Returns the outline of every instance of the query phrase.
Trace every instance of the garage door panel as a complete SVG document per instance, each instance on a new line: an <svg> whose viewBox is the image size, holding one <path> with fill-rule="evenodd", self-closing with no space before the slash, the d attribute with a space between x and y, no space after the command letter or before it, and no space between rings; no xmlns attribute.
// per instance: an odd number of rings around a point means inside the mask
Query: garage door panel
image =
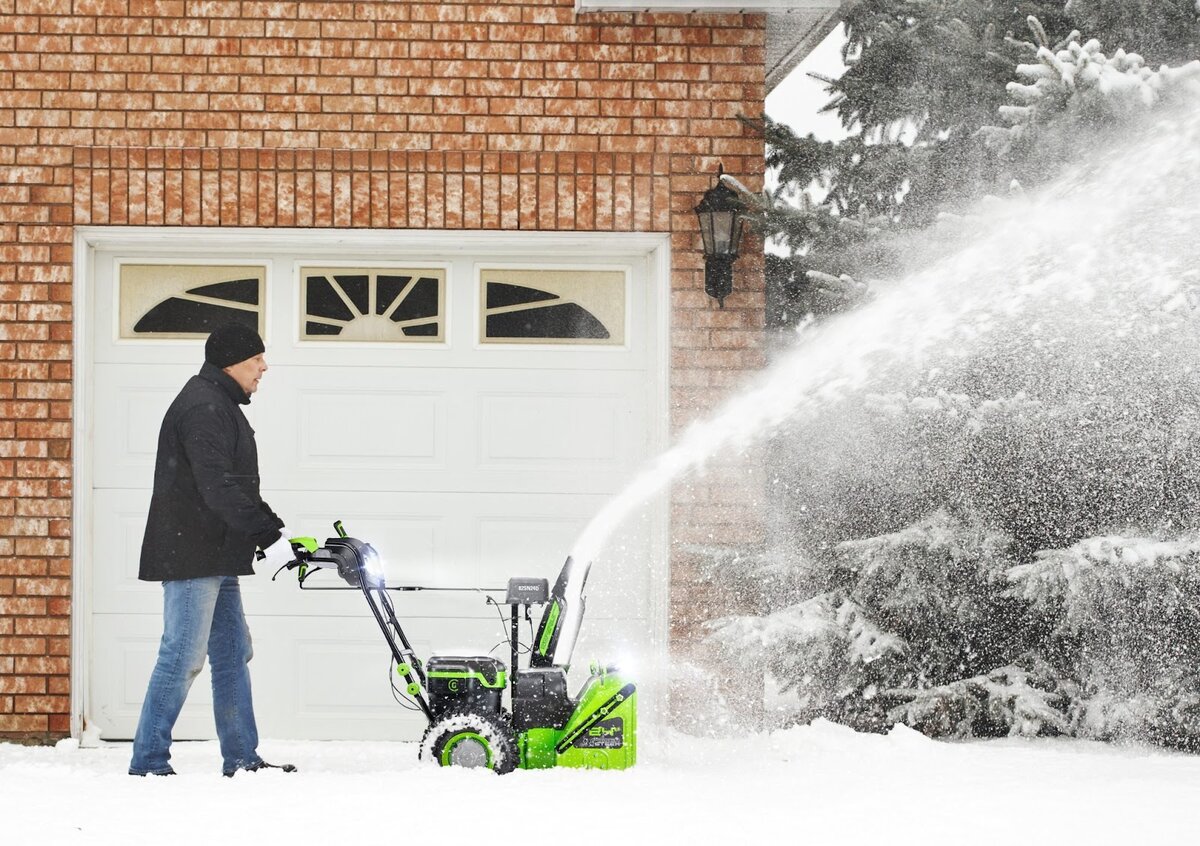
<svg viewBox="0 0 1200 846"><path fill-rule="evenodd" d="M614 494L623 487L647 454L650 426L646 411L645 377L609 373L577 374L553 372L540 374L534 381L526 374L504 372L476 392L474 403L476 447L470 472L478 489L486 491L553 492L574 495Z"/></svg>
<svg viewBox="0 0 1200 846"><path fill-rule="evenodd" d="M92 592L94 608L99 613L155 613L161 611L161 591L154 585L138 581L140 554L150 497L149 490L115 490L95 498L93 502L94 526L94 546L99 566L94 567L92 573Z"/></svg>
<svg viewBox="0 0 1200 846"><path fill-rule="evenodd" d="M94 486L101 488L134 488L149 487L152 483L159 428L164 414L186 380L199 366L187 369L156 365L133 365L113 366L105 365L96 367L94 381L96 396L104 398L106 413L95 417L94 430L94 443L98 458L94 467Z"/></svg>
<svg viewBox="0 0 1200 846"><path fill-rule="evenodd" d="M504 582L511 576L543 577L553 581L571 549L571 545L585 526L588 518L578 515L569 516L531 515L525 516L497 513L480 515L476 520L478 542L477 553L481 578Z"/></svg>
<svg viewBox="0 0 1200 846"><path fill-rule="evenodd" d="M480 397L478 430L481 436L480 467L492 469L509 467L518 462L525 467L556 464L565 460L584 464L591 469L625 465L621 426L629 405L627 399L620 394L588 395L577 392L558 395L523 393L512 394L489 394Z"/></svg>
<svg viewBox="0 0 1200 846"><path fill-rule="evenodd" d="M416 467L441 469L444 465L446 402L445 394L391 390L347 391L308 391L295 416L299 434L300 469L310 471L333 469L370 468L377 471L402 470Z"/></svg>
<svg viewBox="0 0 1200 846"><path fill-rule="evenodd" d="M425 724L423 716L404 710L392 697L390 682L393 677L400 688L405 682L392 670L389 650L372 618L363 617L275 618L250 620L257 642L272 643L272 648L257 649L252 670L260 735L281 734L283 726L313 739L369 739L418 740ZM432 648L428 638L417 632L408 632L415 651L424 659Z"/></svg>

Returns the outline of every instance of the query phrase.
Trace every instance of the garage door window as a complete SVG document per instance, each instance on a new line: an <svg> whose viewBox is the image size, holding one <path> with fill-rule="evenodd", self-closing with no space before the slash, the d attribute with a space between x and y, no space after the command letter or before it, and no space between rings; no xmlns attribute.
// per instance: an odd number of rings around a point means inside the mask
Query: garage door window
<svg viewBox="0 0 1200 846"><path fill-rule="evenodd" d="M230 321L242 322L262 333L266 267L258 265L233 266L170 264L121 264L119 272L119 336L123 339L154 338L195 338L207 336L215 327Z"/></svg>
<svg viewBox="0 0 1200 846"><path fill-rule="evenodd" d="M480 322L481 342L491 344L524 344L533 343L605 345L623 345L625 340L626 294L626 274L622 271L485 268L480 271L482 318Z"/></svg>
<svg viewBox="0 0 1200 846"><path fill-rule="evenodd" d="M302 322L301 335L303 339L319 341L439 342L445 339L445 270L438 268L393 268L305 267L300 269Z"/></svg>

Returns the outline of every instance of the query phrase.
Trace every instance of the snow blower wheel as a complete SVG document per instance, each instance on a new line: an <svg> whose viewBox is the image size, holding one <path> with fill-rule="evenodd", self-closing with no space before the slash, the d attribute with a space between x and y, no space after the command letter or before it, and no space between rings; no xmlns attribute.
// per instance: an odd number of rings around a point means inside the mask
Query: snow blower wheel
<svg viewBox="0 0 1200 846"><path fill-rule="evenodd" d="M442 766L485 767L501 774L513 771L518 763L516 745L510 726L510 718L503 712L495 714L463 709L452 709L433 722L426 731L422 739L419 753L421 760Z"/></svg>

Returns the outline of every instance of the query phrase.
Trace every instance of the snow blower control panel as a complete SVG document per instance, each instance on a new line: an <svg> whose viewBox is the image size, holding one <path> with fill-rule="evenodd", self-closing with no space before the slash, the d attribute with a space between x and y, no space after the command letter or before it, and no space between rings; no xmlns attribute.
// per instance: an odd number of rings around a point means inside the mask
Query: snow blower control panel
<svg viewBox="0 0 1200 846"><path fill-rule="evenodd" d="M513 577L508 580L505 604L516 606L517 605L546 604L549 600L550 596L548 580L543 578Z"/></svg>

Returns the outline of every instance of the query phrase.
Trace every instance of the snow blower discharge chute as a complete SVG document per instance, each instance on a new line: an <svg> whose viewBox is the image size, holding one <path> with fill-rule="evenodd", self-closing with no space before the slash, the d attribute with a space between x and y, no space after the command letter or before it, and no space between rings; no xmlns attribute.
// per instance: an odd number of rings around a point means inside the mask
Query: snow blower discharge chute
<svg viewBox="0 0 1200 846"><path fill-rule="evenodd" d="M489 655L463 656L436 655L423 662L415 655L395 612L388 592L435 590L439 588L387 585L379 555L370 544L346 535L340 520L333 525L338 534L319 545L314 537L290 538L295 559L280 569L297 570L300 588L315 590L357 590L362 593L390 650L396 672L407 687L392 689L422 712L429 722L418 751L421 759L443 766L487 767L499 773L556 766L619 770L635 765L637 723L636 686L613 667L592 666L590 676L574 698L568 694L566 677L584 611L583 591L590 565L567 558L552 588L544 578L510 578L503 603L488 597L488 603L509 606L510 664ZM530 648L527 666L520 667L519 623L524 619L533 635L532 606L545 606ZM305 584L316 571L335 570L348 586L316 587ZM502 701L508 691L509 709Z"/></svg>

